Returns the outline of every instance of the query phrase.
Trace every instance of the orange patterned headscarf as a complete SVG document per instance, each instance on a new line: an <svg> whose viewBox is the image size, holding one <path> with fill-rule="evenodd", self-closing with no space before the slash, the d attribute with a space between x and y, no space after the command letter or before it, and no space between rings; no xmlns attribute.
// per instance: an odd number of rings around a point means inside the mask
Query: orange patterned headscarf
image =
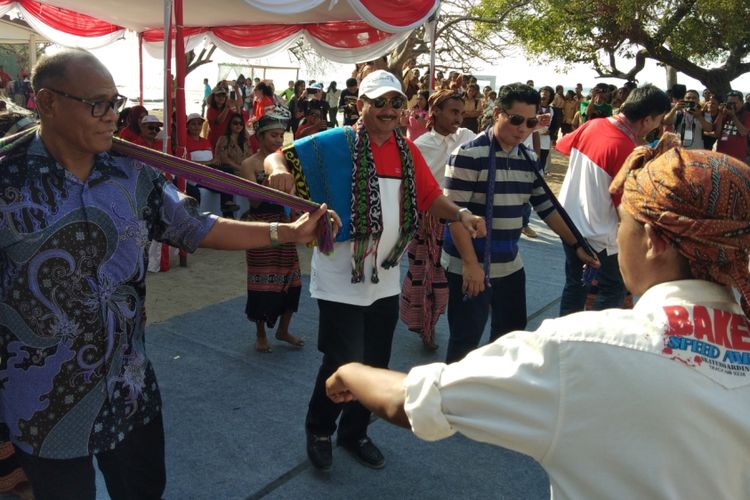
<svg viewBox="0 0 750 500"><path fill-rule="evenodd" d="M694 278L706 280L737 288L743 297L743 307L747 315L750 298L750 273L748 269L748 255L750 251L750 166L729 156L709 151L662 147L665 151L649 160L650 153L636 150L625 163L623 207L638 221L649 224L672 244L687 260ZM618 187L614 182L611 191Z"/></svg>
<svg viewBox="0 0 750 500"><path fill-rule="evenodd" d="M430 110L427 126L428 129L432 129L434 125L434 118L433 113L436 108L441 108L443 103L449 99L456 99L463 102L464 98L463 95L454 90L442 89L431 94L428 100L428 107Z"/></svg>

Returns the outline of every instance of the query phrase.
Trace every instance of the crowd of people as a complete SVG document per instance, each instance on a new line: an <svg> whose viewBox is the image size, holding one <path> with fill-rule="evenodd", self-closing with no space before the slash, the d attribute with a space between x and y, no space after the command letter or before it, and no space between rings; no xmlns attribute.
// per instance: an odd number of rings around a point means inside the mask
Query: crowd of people
<svg viewBox="0 0 750 500"><path fill-rule="evenodd" d="M96 457L111 498L161 498L166 479L160 393L145 347L145 274L163 241L190 252L200 247L247 251L247 318L256 328L255 350L272 352L265 328L276 328L275 339L301 348L305 341L289 331L301 297L301 276L296 244L315 240L321 217L334 225L333 253L314 248L309 293L318 305L317 347L322 355L304 420L306 453L313 467L327 472L333 465L333 439L368 468L383 468L387 460L368 432L372 411L428 440L442 439L456 432L525 453L545 466L556 498L660 498L672 495L739 499L750 485L704 451L712 441L739 470L750 464L744 440L749 383L745 380L750 353L748 241L750 168L747 164L750 105L737 90L720 97L676 85L666 92L652 85L594 86L589 92L517 82L480 90L475 77L457 72L437 73L434 88L411 60L396 75L386 70L384 59L358 65L344 87L294 80L278 95L271 82L243 78L205 86L205 108L186 117L189 159L324 205L310 214L298 214L275 202L251 200L243 214L234 196L221 193L220 214L199 213L196 200L208 190L192 183L183 195L156 170L110 151L113 134L144 147L162 150L163 121L140 105L127 108L104 64L84 50L67 50L41 59L28 79L41 125L38 132L3 147L0 226L3 322L0 326L0 462L18 478L28 478L35 498L95 498L92 458ZM566 271L558 318L526 333L526 277L519 249L520 236L536 237L528 224L531 208L559 238ZM436 351L435 324L446 310L449 330L445 362L413 368L408 375L388 371L394 331L399 319L420 335L425 349ZM553 148L569 159L558 200L544 181ZM684 439L676 424L690 418L692 429L719 419L726 425ZM602 448L622 451L612 464L598 456ZM632 310L623 304L627 291L641 297ZM677 451L684 465L665 474ZM489 318L489 344L479 348ZM408 262L406 277L399 272L404 253ZM596 282L596 299L585 304ZM739 304L728 288L739 290Z"/></svg>

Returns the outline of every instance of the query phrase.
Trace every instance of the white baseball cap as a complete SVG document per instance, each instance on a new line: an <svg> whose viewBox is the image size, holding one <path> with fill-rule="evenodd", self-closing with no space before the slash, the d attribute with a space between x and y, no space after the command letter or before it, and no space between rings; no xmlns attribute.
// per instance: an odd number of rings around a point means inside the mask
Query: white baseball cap
<svg viewBox="0 0 750 500"><path fill-rule="evenodd" d="M163 127L163 123L156 116L152 115L145 115L141 120L141 124L156 124Z"/></svg>
<svg viewBox="0 0 750 500"><path fill-rule="evenodd" d="M193 120L197 119L203 121L204 121L203 117L200 114L196 113L191 113L187 116L186 123L186 124Z"/></svg>
<svg viewBox="0 0 750 500"><path fill-rule="evenodd" d="M401 82L391 73L384 70L377 70L368 74L359 84L359 95L371 98L376 98L393 91L397 92L406 98L402 88Z"/></svg>

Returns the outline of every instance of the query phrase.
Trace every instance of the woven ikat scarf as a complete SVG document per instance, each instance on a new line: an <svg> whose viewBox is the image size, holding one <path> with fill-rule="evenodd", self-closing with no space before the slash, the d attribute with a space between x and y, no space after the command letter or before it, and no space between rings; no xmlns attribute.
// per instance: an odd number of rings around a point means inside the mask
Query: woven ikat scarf
<svg viewBox="0 0 750 500"><path fill-rule="evenodd" d="M371 282L379 283L377 262L378 245L383 231L382 208L378 177L372 154L370 139L365 127L360 124L355 137L352 178L351 217L350 223L352 244L352 283L362 282L364 278L364 263L367 256L373 255ZM398 129L394 132L401 162L402 183L401 188L400 223L398 240L381 265L385 270L397 265L408 244L412 239L417 229L417 211L414 163L409 146L401 133Z"/></svg>

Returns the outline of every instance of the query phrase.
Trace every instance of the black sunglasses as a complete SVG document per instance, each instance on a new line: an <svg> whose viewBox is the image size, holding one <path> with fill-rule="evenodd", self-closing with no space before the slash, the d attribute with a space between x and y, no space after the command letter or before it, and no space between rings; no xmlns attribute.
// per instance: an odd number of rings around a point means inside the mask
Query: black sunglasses
<svg viewBox="0 0 750 500"><path fill-rule="evenodd" d="M111 108L117 113L126 102L128 97L117 94L112 100L107 100L93 101L88 99L77 97L55 89L50 88L46 88L41 90L47 90L59 95L72 99L91 106L91 113L92 117L103 117Z"/></svg>
<svg viewBox="0 0 750 500"><path fill-rule="evenodd" d="M525 122L527 127L532 129L536 127L540 120L536 117L531 118L527 118L521 115L514 114L510 114L504 110L500 113L502 113L509 117L510 125L516 126L520 126Z"/></svg>
<svg viewBox="0 0 750 500"><path fill-rule="evenodd" d="M388 102L390 105L393 109L399 109L403 107L405 103L405 99L400 96L395 96L397 97L389 98L380 97L374 98L366 98L375 108L383 108Z"/></svg>
<svg viewBox="0 0 750 500"><path fill-rule="evenodd" d="M160 126L154 125L150 125L152 126L147 126L146 128L151 131L158 131L162 128Z"/></svg>

